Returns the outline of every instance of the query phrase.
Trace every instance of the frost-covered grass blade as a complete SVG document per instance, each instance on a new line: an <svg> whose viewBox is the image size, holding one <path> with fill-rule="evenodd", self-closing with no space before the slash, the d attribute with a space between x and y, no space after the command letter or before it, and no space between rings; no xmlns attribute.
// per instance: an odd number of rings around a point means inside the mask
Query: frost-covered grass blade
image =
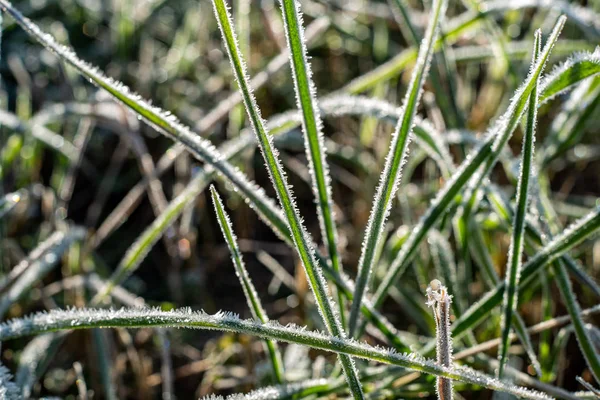
<svg viewBox="0 0 600 400"><path fill-rule="evenodd" d="M300 8L300 3L294 0L281 0L281 4L287 43L290 54L290 61L297 103L302 115L302 128L305 140L305 150L309 164L309 169L311 176L313 193L315 198L322 236L327 247L332 266L338 272L342 272L342 264L338 247L337 230L332 205L332 191L323 138L323 126L318 109L316 89L311 77L312 74L308 58ZM338 303L342 325L344 324L344 304L342 295L338 295Z"/></svg>
<svg viewBox="0 0 600 400"><path fill-rule="evenodd" d="M218 221L224 237L230 251L235 270L243 289L249 307L254 318L264 324L268 322L268 318L258 295L244 264L241 252L237 243L237 239L233 231L229 217L225 211L221 200L214 186L210 186L210 190ZM275 381L279 383L283 382L284 378L283 366L280 354L276 343L267 339L266 344L271 360Z"/></svg>
<svg viewBox="0 0 600 400"><path fill-rule="evenodd" d="M374 199L362 246L361 255L359 260L355 291L349 321L349 336L354 337L356 331L361 301L368 287L372 272L375 253L383 237L382 233L400 182L402 167L405 161L416 114L422 92L422 87L427 75L430 66L433 50L433 46L439 31L438 26L445 13L447 0L434 0L426 33L420 47L419 53L403 103L402 113L392 136L390 147Z"/></svg>
<svg viewBox="0 0 600 400"><path fill-rule="evenodd" d="M215 330L242 333L268 339L304 345L314 348L337 353L341 353L378 362L400 366L416 371L482 386L528 399L549 399L546 395L511 384L507 384L466 367L453 366L449 368L441 366L432 361L382 348L378 348L352 340L328 336L324 334L303 329L296 326L282 326L273 322L262 324L253 320L241 320L235 315L227 313L220 313L212 315L187 309L168 311L147 308L114 310L106 309L91 309L55 310L48 313L36 314L28 318L12 320L0 326L0 340L4 341L45 332L76 329L125 327L130 328L155 327L173 327Z"/></svg>
<svg viewBox="0 0 600 400"><path fill-rule="evenodd" d="M524 244L524 234L525 222L528 209L530 181L534 171L533 159L538 98L537 85L536 81L531 92L529 102L525 134L523 138L522 154L519 179L517 189L516 211L514 215L513 230L507 264L503 305L503 315L501 325L502 341L499 350L499 365L498 376L502 378L508 353L509 337L514 314L518 303L518 289L521 270ZM541 32L537 31L535 35L532 65L537 61L541 50Z"/></svg>

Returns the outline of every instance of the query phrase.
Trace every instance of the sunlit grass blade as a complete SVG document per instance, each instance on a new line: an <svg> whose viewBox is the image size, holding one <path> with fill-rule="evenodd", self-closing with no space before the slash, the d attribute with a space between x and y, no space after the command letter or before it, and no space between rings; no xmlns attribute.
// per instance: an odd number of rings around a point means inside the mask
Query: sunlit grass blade
<svg viewBox="0 0 600 400"><path fill-rule="evenodd" d="M383 363L400 366L412 370L474 384L529 399L549 399L546 395L511 384L507 384L468 368L456 366L444 367L431 360L398 353L392 350L378 348L352 340L333 337L292 326L282 326L274 322L262 324L254 320L242 320L230 313L208 314L187 309L168 311L145 308L112 310L102 309L88 309L56 310L46 313L38 314L22 319L15 319L0 325L0 341L4 341L46 332L77 329L122 327L127 328L160 327L174 327L216 330L247 334L265 339L294 343L336 353L341 353Z"/></svg>
<svg viewBox="0 0 600 400"><path fill-rule="evenodd" d="M43 242L36 248L32 252L23 262L19 264L6 276L2 282L3 289L9 288L2 295L0 299L0 317L6 313L12 304L19 300L34 284L48 274L51 270L60 260L63 254L73 242L84 238L86 230L76 227L70 229L66 232L56 232Z"/></svg>
<svg viewBox="0 0 600 400"><path fill-rule="evenodd" d="M238 246L236 237L233 231L229 217L224 209L222 202L214 186L210 186L210 190L218 221L222 232L230 251L235 270L241 284L249 307L254 318L262 323L268 323L268 318L253 284L244 264L241 252ZM266 346L270 356L275 380L278 384L284 381L284 376L282 360L276 343L272 341L268 340Z"/></svg>
<svg viewBox="0 0 600 400"><path fill-rule="evenodd" d="M418 246L426 236L428 232L445 212L449 204L472 177L483 163L484 167L483 174L476 174L475 179L480 182L489 172L497 160L502 150L519 123L528 103L529 97L540 75L566 20L560 16L539 58L532 68L527 79L517 91L504 115L494 124L482 148L474 150L456 171L454 178L447 183L441 190L407 240L392 265L374 297L374 302L376 306L380 304L390 287L404 270L414 255Z"/></svg>
<svg viewBox="0 0 600 400"><path fill-rule="evenodd" d="M290 62L298 107L302 114L302 129L305 140L305 151L308 159L313 191L322 235L335 271L342 271L342 264L338 247L337 231L332 206L332 191L323 138L323 126L318 108L316 90L311 77L312 73L308 58L300 8L300 3L294 0L281 0L282 10L287 44L290 51ZM345 322L345 314L343 297L338 294L338 302L342 326Z"/></svg>
<svg viewBox="0 0 600 400"><path fill-rule="evenodd" d="M557 284L573 325L578 344L591 371L597 383L600 383L600 356L588 333L588 329L582 317L582 313L569 279L566 269L560 259L553 264Z"/></svg>
<svg viewBox="0 0 600 400"><path fill-rule="evenodd" d="M540 95L539 106L561 94L576 83L593 76L600 74L600 47L597 47L594 52L586 52L576 53L545 76L540 84Z"/></svg>
<svg viewBox="0 0 600 400"><path fill-rule="evenodd" d="M597 232L600 228L600 208L596 208L584 217L578 220L547 244L532 258L523 265L522 269L520 290L523 290L533 279L538 271L547 266L563 254L578 244L587 239ZM502 302L505 285L503 282L466 311L461 317L457 319L453 325L454 338L463 333L468 329L475 326L479 322L489 313L489 311Z"/></svg>
<svg viewBox="0 0 600 400"><path fill-rule="evenodd" d="M422 87L429 69L433 52L432 48L439 31L438 26L441 19L444 15L447 4L447 0L437 0L433 2L427 30L424 39L421 44L418 57L403 103L403 111L392 136L391 143L373 203L362 246L361 255L359 260L355 291L349 319L349 336L353 337L356 331L361 302L367 290L372 272L375 252L383 238L382 233L400 182L402 167L407 155L407 149L412 131L417 110L422 92Z"/></svg>
<svg viewBox="0 0 600 400"><path fill-rule="evenodd" d="M536 81L530 95L525 133L523 140L521 164L517 190L516 208L513 223L513 231L508 256L505 281L506 290L504 291L503 310L501 325L501 334L502 340L498 355L499 363L498 376L502 378L508 354L509 337L513 319L518 302L518 291L522 262L524 243L524 230L529 201L529 190L531 177L534 173L533 159L538 96ZM537 31L535 35L533 57L533 65L538 58L541 50L541 32Z"/></svg>
<svg viewBox="0 0 600 400"><path fill-rule="evenodd" d="M338 316L334 310L329 297L326 281L322 274L321 267L315 258L310 239L302 223L276 151L272 143L272 138L267 132L249 84L245 66L242 59L232 27L231 20L227 6L223 0L214 0L213 4L215 13L232 68L244 99L244 104L254 131L257 137L261 151L281 205L286 217L287 223L297 251L304 268L323 320L328 330L333 336L343 338L345 335ZM354 398L363 398L362 389L354 363L348 356L340 355L340 360L349 384L350 390Z"/></svg>

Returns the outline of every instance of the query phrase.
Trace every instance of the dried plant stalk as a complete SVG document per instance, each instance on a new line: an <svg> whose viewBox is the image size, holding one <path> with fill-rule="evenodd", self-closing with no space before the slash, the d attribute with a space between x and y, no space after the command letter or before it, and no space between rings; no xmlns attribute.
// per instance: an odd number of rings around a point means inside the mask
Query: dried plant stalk
<svg viewBox="0 0 600 400"><path fill-rule="evenodd" d="M432 307L436 323L437 353L437 360L438 364L444 367L451 367L452 361L452 344L450 324L450 309L452 298L448 293L447 288L441 284L439 280L435 279L430 284L426 292L428 298L427 305ZM444 377L438 377L436 387L439 400L452 400L452 380Z"/></svg>

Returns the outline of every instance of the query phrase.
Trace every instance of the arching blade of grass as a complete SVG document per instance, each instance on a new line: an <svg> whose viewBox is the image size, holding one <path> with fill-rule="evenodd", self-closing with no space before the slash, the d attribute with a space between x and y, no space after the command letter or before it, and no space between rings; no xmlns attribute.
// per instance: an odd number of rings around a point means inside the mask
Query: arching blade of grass
<svg viewBox="0 0 600 400"><path fill-rule="evenodd" d="M118 310L88 309L56 310L31 316L26 318L12 320L0 325L0 342L45 332L78 329L123 327L128 328L157 327L171 327L205 329L241 333L272 340L294 343L336 353L341 353L370 360L399 366L412 370L474 384L529 399L549 399L546 395L511 384L507 384L468 368L456 366L442 367L432 360L397 353L392 350L378 348L352 340L328 336L321 333L310 331L294 326L282 326L274 322L263 324L253 320L242 320L230 313L218 313L212 315L187 309L168 311L145 309L122 309Z"/></svg>
<svg viewBox="0 0 600 400"><path fill-rule="evenodd" d="M249 85L246 71L231 24L231 19L226 5L223 0L212 0L216 16L235 76L243 96L247 113L256 136L268 170L286 218L289 230L293 239L295 246L306 273L310 285L323 320L328 330L333 336L343 338L345 335L338 316L335 312L330 300L327 289L327 285L320 266L316 259L311 245L312 241L309 237L302 223L276 151L272 143L272 138L267 132L259 110ZM340 360L349 385L350 390L354 398L363 398L362 388L358 378L358 373L352 360L347 355L340 355Z"/></svg>
<svg viewBox="0 0 600 400"><path fill-rule="evenodd" d="M315 198L321 231L334 271L342 272L342 264L338 248L337 232L332 207L332 200L331 185L323 140L322 123L318 109L316 91L311 78L312 74L308 58L300 8L300 3L294 0L281 0L281 4L287 43L290 53L290 60L298 108L302 111L302 130L304 134L306 155L309 162L309 169L311 177L313 194ZM338 294L339 312L342 325L345 325L345 309L342 295Z"/></svg>
<svg viewBox="0 0 600 400"><path fill-rule="evenodd" d="M357 325L361 302L367 290L372 272L375 252L383 238L382 233L400 182L402 166L406 157L407 149L422 91L422 86L427 76L432 56L432 47L438 34L438 25L445 12L447 0L437 0L433 2L426 34L419 51L419 55L403 102L403 110L391 139L391 145L387 155L384 169L381 174L378 188L373 203L362 246L361 256L359 260L355 291L349 321L349 336L354 337Z"/></svg>
<svg viewBox="0 0 600 400"><path fill-rule="evenodd" d="M570 95L568 100L563 104L560 112L554 118L550 127L549 132L545 138L542 154L538 156L540 166L545 167L556 158L562 155L580 141L588 121L596 115L596 110L600 105L600 77L595 77L584 82L577 87Z"/></svg>
<svg viewBox="0 0 600 400"><path fill-rule="evenodd" d="M520 290L523 290L533 279L538 271L542 268L546 267L563 254L581 242L587 239L597 232L600 228L600 208L597 208L583 218L575 222L563 232L561 235L557 236L524 265L522 269ZM453 326L453 333L455 338L470 328L475 326L479 322L487 315L489 311L502 302L505 285L506 284L502 283L471 307L459 318L455 322Z"/></svg>
<svg viewBox="0 0 600 400"><path fill-rule="evenodd" d="M507 142L516 128L527 106L529 97L540 75L566 20L564 16L559 18L538 60L533 66L527 79L517 91L504 115L491 128L482 148L476 149L461 165L455 174L454 178L445 185L414 229L391 266L374 296L374 302L377 307L381 303L390 287L399 275L403 272L414 255L421 241L426 237L427 233L444 213L451 202L482 164L486 165L483 176L487 175ZM477 175L478 179L483 175Z"/></svg>
<svg viewBox="0 0 600 400"><path fill-rule="evenodd" d="M517 190L516 210L513 222L513 232L508 255L508 263L506 271L503 307L503 315L501 325L501 344L498 355L499 363L498 376L502 378L507 360L510 333L513 319L518 302L518 291L524 244L524 230L529 201L530 180L533 173L533 159L538 96L536 80L530 95L525 133L523 141L521 164ZM533 63L535 63L541 53L541 34L539 30L535 33Z"/></svg>
<svg viewBox="0 0 600 400"><path fill-rule="evenodd" d="M238 246L236 237L233 231L229 217L225 211L221 200L215 188L211 185L210 190L217 217L221 230L229 248L236 273L240 281L249 307L254 318L264 324L268 322L268 318L249 275L246 269L243 261L241 252ZM277 383L283 382L284 378L282 359L276 343L270 340L266 340L266 345L271 361L274 377Z"/></svg>
<svg viewBox="0 0 600 400"><path fill-rule="evenodd" d="M540 84L540 94L539 105L541 105L569 89L575 82L579 82L587 78L600 74L600 47L597 47L593 53L588 52L576 53L559 66L555 67L552 71L543 78Z"/></svg>

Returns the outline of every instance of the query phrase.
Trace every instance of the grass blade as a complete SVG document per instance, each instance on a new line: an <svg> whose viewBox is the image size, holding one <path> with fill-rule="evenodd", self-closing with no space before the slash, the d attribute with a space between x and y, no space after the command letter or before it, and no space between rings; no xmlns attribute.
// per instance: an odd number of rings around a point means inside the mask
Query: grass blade
<svg viewBox="0 0 600 400"><path fill-rule="evenodd" d="M229 217L225 211L221 200L215 188L211 185L210 189L213 202L220 227L229 249L236 273L242 286L249 307L254 318L262 323L268 323L268 318L253 284L244 264L241 252L238 246L236 237L233 231ZM279 383L283 382L284 378L282 359L276 343L272 341L268 340L266 344L271 360L275 381Z"/></svg>
<svg viewBox="0 0 600 400"><path fill-rule="evenodd" d="M559 260L552 265L556 276L556 281L573 325L577 341L592 374L598 383L600 383L600 357L588 333L585 322L583 321L581 309L574 293L562 260Z"/></svg>
<svg viewBox="0 0 600 400"><path fill-rule="evenodd" d="M302 111L302 130L304 134L306 155L309 162L309 169L312 181L312 188L315 199L321 230L334 270L338 272L342 271L342 265L337 245L337 234L332 207L332 200L331 185L325 151L321 121L316 98L316 90L311 77L312 73L308 60L300 7L300 3L294 0L282 0L281 4L287 43L290 53L290 60L297 102L297 107ZM338 294L338 303L342 325L345 325L343 297Z"/></svg>
<svg viewBox="0 0 600 400"><path fill-rule="evenodd" d="M517 205L513 223L513 233L508 255L508 262L505 283L506 288L504 292L503 311L501 326L501 344L498 355L499 363L498 376L502 378L507 360L510 333L513 319L518 302L518 289L521 270L524 244L524 231L529 199L530 182L534 167L532 163L534 150L535 134L535 128L537 116L537 106L538 98L537 81L530 94L525 136L524 134L523 142L521 164L517 190ZM541 31L535 33L533 63L538 59L541 49Z"/></svg>
<svg viewBox="0 0 600 400"><path fill-rule="evenodd" d="M215 13L230 60L232 68L244 99L244 104L263 155L268 170L283 210L297 251L304 268L324 322L328 330L333 336L343 338L344 331L330 301L327 290L327 285L320 266L315 258L310 239L302 223L277 154L272 143L272 138L267 132L259 110L249 85L246 71L231 24L231 18L226 5L223 0L214 0L213 4ZM346 376L352 395L356 398L363 398L362 388L358 379L358 374L353 362L348 356L340 355L340 360Z"/></svg>
<svg viewBox="0 0 600 400"><path fill-rule="evenodd" d="M529 399L549 399L546 395L511 384L507 384L468 368L459 366L445 367L439 365L434 361L399 353L386 349L378 348L352 340L334 337L292 326L282 326L274 322L263 324L253 320L242 320L232 314L223 312L212 315L187 309L168 311L144 308L145 309L122 309L118 310L90 309L55 310L48 313L35 314L27 318L12 320L0 325L0 341L4 341L46 332L76 329L124 327L129 328L156 327L173 327L215 330L242 333L268 339L298 344L336 353L342 353L378 362L400 366L412 370L474 384Z"/></svg>
<svg viewBox="0 0 600 400"><path fill-rule="evenodd" d="M586 52L576 53L559 66L554 68L554 70L544 77L540 85L540 94L539 105L543 105L548 101L563 93L575 84L587 78L600 74L600 47L597 47L594 52Z"/></svg>
<svg viewBox="0 0 600 400"><path fill-rule="evenodd" d="M402 167L405 161L407 149L422 91L422 86L426 78L431 63L433 44L437 38L440 19L444 16L447 3L447 0L435 0L433 4L426 34L420 48L418 57L403 103L403 111L391 139L391 144L373 203L362 246L361 256L359 260L355 291L349 321L349 336L353 338L357 325L360 305L367 289L372 272L375 253L383 237L382 233L400 182Z"/></svg>

